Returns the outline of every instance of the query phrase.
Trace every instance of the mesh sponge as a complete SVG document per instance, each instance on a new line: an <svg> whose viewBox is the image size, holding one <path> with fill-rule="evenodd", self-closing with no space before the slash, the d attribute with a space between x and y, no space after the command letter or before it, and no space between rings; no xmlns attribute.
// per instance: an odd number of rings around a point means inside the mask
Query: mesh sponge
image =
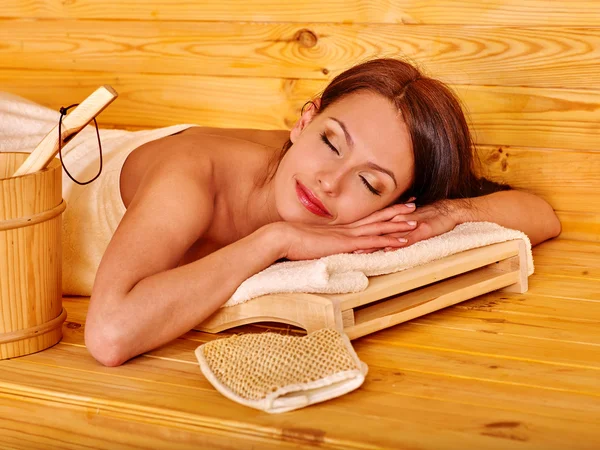
<svg viewBox="0 0 600 450"><path fill-rule="evenodd" d="M217 390L227 397L242 404L272 413L285 412L342 395L359 387L363 382L368 369L366 364L359 360L347 336L343 333L332 329L324 328L303 336L287 336L272 332L253 334L236 335L204 344L198 347L195 352L199 362L201 371Z"/></svg>

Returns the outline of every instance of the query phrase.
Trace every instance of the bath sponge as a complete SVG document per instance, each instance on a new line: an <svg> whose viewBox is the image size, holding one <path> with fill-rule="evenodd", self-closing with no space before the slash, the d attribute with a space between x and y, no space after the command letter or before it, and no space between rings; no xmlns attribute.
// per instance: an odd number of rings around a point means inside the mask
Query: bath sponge
<svg viewBox="0 0 600 450"><path fill-rule="evenodd" d="M272 332L236 335L226 338L215 340L200 346L195 351L202 373L221 394L241 404L271 413L282 413L340 396L358 388L364 381L368 368L364 362L360 361L347 336L342 332L332 329L324 328L303 336L282 335Z"/></svg>

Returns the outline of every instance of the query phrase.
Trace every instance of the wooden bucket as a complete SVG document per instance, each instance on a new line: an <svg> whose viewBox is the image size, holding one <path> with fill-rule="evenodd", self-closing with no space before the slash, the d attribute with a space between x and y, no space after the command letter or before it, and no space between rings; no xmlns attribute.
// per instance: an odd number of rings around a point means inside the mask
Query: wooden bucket
<svg viewBox="0 0 600 450"><path fill-rule="evenodd" d="M28 153L0 153L0 359L16 357L40 351L56 344L62 337L62 324L66 318L66 312L62 307L62 214L67 204L62 200L62 178L60 162L55 159L43 170L27 175L16 177L10 177L27 157Z"/></svg>

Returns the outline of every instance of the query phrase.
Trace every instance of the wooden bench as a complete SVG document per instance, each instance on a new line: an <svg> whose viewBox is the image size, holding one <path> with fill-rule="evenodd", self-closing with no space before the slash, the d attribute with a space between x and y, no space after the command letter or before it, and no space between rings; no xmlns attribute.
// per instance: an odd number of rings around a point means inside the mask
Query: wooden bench
<svg viewBox="0 0 600 450"><path fill-rule="evenodd" d="M534 247L535 272L526 293L495 292L354 340L352 345L370 370L362 388L336 399L283 415L271 415L238 405L219 394L200 373L193 351L199 344L233 333L276 329L299 334L297 329L274 324L248 325L217 335L193 331L116 369L103 367L86 352L83 336L88 298L64 298L68 317L62 342L43 352L0 362L0 448L244 448L473 448L590 449L600 447L600 388L598 383L600 364L600 87L600 3L589 0L460 2L424 0L342 2L337 0L218 2L106 1L3 0L0 10L0 87L56 109L79 101L105 82L113 85L121 97L98 118L102 127L137 129L187 123L224 127L289 128L298 116L301 106L344 68L369 57L405 55L454 87L467 108L486 174L549 200L564 225L559 238Z"/></svg>

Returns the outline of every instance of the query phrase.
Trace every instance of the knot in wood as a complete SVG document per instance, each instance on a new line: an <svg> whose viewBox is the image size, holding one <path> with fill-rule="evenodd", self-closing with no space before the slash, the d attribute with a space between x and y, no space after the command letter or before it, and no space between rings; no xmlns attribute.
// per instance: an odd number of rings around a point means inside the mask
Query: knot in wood
<svg viewBox="0 0 600 450"><path fill-rule="evenodd" d="M307 48L311 48L316 45L318 41L318 37L315 33L310 30L306 29L301 29L296 33L295 40L297 40L301 46Z"/></svg>

